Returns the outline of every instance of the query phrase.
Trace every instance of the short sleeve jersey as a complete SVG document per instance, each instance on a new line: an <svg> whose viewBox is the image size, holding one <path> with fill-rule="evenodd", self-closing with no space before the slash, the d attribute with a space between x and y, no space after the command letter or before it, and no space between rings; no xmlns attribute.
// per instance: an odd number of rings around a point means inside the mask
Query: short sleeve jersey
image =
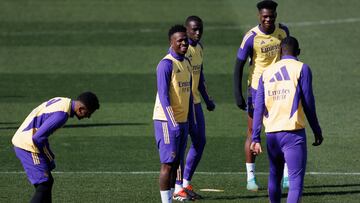
<svg viewBox="0 0 360 203"><path fill-rule="evenodd" d="M277 24L273 33L269 34L266 34L260 30L259 25L251 29L244 37L240 47L238 51L237 58L240 60L245 60L250 56L250 70L248 80L248 85L254 89L257 89L258 82L261 75L266 68L270 65L280 60L280 41L289 35L287 27L281 24Z"/></svg>

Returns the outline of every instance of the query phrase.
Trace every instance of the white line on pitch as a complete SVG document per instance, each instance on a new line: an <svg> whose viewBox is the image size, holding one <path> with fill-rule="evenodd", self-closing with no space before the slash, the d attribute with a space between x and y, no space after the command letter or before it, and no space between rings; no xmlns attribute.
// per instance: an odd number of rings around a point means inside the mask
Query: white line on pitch
<svg viewBox="0 0 360 203"><path fill-rule="evenodd" d="M58 174L103 174L134 175L158 174L160 172L156 171L55 171L51 173ZM310 175L319 175L336 176L343 175L352 176L356 176L360 175L360 172L308 172L305 174ZM205 175L244 175L247 173L245 172L196 172L196 174ZM0 174L24 174L24 172L22 171L0 171ZM266 172L256 172L257 175L268 175L268 173Z"/></svg>

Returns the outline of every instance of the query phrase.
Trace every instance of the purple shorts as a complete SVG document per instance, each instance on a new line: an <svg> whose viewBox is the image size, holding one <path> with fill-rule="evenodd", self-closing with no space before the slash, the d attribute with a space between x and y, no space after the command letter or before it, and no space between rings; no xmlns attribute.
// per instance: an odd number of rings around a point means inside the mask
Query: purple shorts
<svg viewBox="0 0 360 203"><path fill-rule="evenodd" d="M253 87L248 87L248 96L247 105L248 115L252 118L253 116L255 103L256 95L256 91L258 90L251 88Z"/></svg>
<svg viewBox="0 0 360 203"><path fill-rule="evenodd" d="M33 153L14 146L14 150L18 159L19 159L25 171L29 181L34 185L34 184L38 184L49 181L49 177L51 176L50 172L49 163L48 159L46 158L44 154Z"/></svg>
<svg viewBox="0 0 360 203"><path fill-rule="evenodd" d="M159 153L161 163L172 163L183 159L186 147L189 127L188 123L178 123L180 128L180 132L181 133L177 134L168 127L168 122L166 121L154 120L155 137L157 146Z"/></svg>

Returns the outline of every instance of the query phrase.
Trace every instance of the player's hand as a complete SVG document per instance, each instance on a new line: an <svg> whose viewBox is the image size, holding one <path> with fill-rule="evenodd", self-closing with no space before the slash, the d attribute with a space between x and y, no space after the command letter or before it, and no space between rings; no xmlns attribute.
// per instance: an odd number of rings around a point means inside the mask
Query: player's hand
<svg viewBox="0 0 360 203"><path fill-rule="evenodd" d="M253 154L254 155L260 155L258 154L262 153L262 151L261 144L256 142L252 142L250 146L250 150Z"/></svg>
<svg viewBox="0 0 360 203"><path fill-rule="evenodd" d="M210 111L214 111L216 106L215 104L211 99L207 104L207 110Z"/></svg>
<svg viewBox="0 0 360 203"><path fill-rule="evenodd" d="M246 111L247 107L246 103L243 97L238 98L236 99L236 103L238 107L239 108L245 111Z"/></svg>
<svg viewBox="0 0 360 203"><path fill-rule="evenodd" d="M319 135L314 135L315 139L315 142L311 145L315 146L318 146L322 144L323 140L323 136L321 134Z"/></svg>
<svg viewBox="0 0 360 203"><path fill-rule="evenodd" d="M171 122L168 122L168 126L170 126L169 129L173 135L174 133L175 136L179 136L180 134L180 128L178 124L177 125L175 128Z"/></svg>

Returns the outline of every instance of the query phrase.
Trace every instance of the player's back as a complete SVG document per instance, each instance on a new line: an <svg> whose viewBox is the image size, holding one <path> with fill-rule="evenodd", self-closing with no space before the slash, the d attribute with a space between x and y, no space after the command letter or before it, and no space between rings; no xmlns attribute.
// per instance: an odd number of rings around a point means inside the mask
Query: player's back
<svg viewBox="0 0 360 203"><path fill-rule="evenodd" d="M298 83L303 65L303 63L293 59L282 59L282 60L268 67L264 72L262 76L262 80L264 85L264 94L265 104L267 111L263 121L265 126L265 132L274 132L288 130L295 130L305 128L305 118L302 106L300 100L300 87Z"/></svg>
<svg viewBox="0 0 360 203"><path fill-rule="evenodd" d="M12 142L14 146L27 150L32 152L39 153L39 151L35 145L33 144L32 137L40 127L53 113L58 112L63 112L70 115L71 111L71 99L62 97L56 97L44 102L34 109L26 118L16 132L12 139Z"/></svg>

